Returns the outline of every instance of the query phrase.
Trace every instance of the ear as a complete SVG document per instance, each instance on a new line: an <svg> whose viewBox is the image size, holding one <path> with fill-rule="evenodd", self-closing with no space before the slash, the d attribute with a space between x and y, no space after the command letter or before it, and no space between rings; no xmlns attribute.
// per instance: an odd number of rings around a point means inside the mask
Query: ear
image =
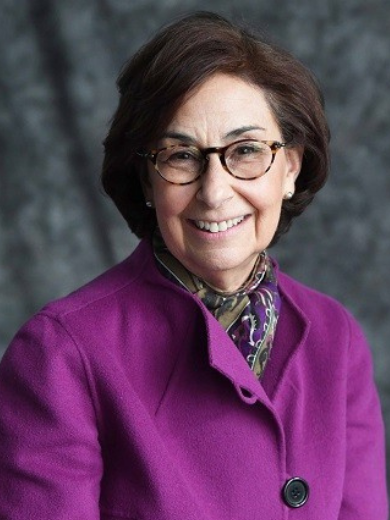
<svg viewBox="0 0 390 520"><path fill-rule="evenodd" d="M284 186L285 191L294 193L295 189L295 182L301 170L304 149L303 146L293 146L295 147L285 149L286 165L286 170Z"/></svg>

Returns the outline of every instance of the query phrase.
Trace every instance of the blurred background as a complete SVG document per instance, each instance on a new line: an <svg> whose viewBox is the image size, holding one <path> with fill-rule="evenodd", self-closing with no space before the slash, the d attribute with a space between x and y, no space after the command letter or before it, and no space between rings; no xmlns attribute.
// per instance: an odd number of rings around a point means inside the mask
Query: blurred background
<svg viewBox="0 0 390 520"><path fill-rule="evenodd" d="M386 0L223 0L0 0L0 357L18 327L46 302L68 293L129 254L137 242L99 186L103 139L117 102L115 80L122 65L137 48L153 35L158 28L178 15L200 9L214 10L234 20L247 22L267 33L275 41L292 52L314 71L323 88L332 136L332 174L329 182L306 213L295 222L289 233L272 252L285 271L307 284L335 297L348 307L361 323L371 344L377 381L390 442L390 108L390 3Z"/></svg>

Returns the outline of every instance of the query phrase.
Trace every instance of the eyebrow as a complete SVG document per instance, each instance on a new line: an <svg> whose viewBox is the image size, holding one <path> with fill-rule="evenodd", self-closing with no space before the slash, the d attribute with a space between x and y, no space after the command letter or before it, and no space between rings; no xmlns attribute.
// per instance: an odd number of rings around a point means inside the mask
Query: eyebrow
<svg viewBox="0 0 390 520"><path fill-rule="evenodd" d="M194 138L186 134L185 134L178 132L173 132L168 131L161 135L160 139L165 139L169 138L179 140L183 142L190 143L194 144L196 142Z"/></svg>
<svg viewBox="0 0 390 520"><path fill-rule="evenodd" d="M187 134L172 131L168 131L161 135L160 139L165 139L169 138L179 140L185 143L191 144L195 144L197 142L194 138ZM250 125L251 126L244 126L230 131L223 136L224 139L238 137L247 132L255 130L262 131L267 130L263 127Z"/></svg>
<svg viewBox="0 0 390 520"><path fill-rule="evenodd" d="M225 134L224 138L237 137L238 137L244 133L249 131L258 130L263 131L267 130L263 127L255 126L244 126L239 128L238 128L231 131L226 134Z"/></svg>

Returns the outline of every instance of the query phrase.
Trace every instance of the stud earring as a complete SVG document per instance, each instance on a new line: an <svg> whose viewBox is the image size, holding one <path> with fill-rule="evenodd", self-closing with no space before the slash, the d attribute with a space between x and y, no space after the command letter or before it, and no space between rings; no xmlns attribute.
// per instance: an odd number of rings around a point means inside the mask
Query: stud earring
<svg viewBox="0 0 390 520"><path fill-rule="evenodd" d="M286 200L290 200L293 196L293 192L287 192L284 198Z"/></svg>
<svg viewBox="0 0 390 520"><path fill-rule="evenodd" d="M148 208L152 208L153 206L152 202L150 201L146 201L145 204Z"/></svg>

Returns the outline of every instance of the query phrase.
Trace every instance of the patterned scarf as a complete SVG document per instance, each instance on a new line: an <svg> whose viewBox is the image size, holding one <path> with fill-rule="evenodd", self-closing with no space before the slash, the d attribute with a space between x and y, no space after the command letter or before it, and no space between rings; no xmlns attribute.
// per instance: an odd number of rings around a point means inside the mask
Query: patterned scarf
<svg viewBox="0 0 390 520"><path fill-rule="evenodd" d="M257 378L261 378L270 355L280 310L280 298L274 271L271 261L265 251L259 255L253 270L246 283L237 291L233 293L223 293L211 288L207 283L188 271L168 250L158 229L154 234L153 241L154 253L159 269L165 277L199 297L204 304L227 332L244 357Z"/></svg>

